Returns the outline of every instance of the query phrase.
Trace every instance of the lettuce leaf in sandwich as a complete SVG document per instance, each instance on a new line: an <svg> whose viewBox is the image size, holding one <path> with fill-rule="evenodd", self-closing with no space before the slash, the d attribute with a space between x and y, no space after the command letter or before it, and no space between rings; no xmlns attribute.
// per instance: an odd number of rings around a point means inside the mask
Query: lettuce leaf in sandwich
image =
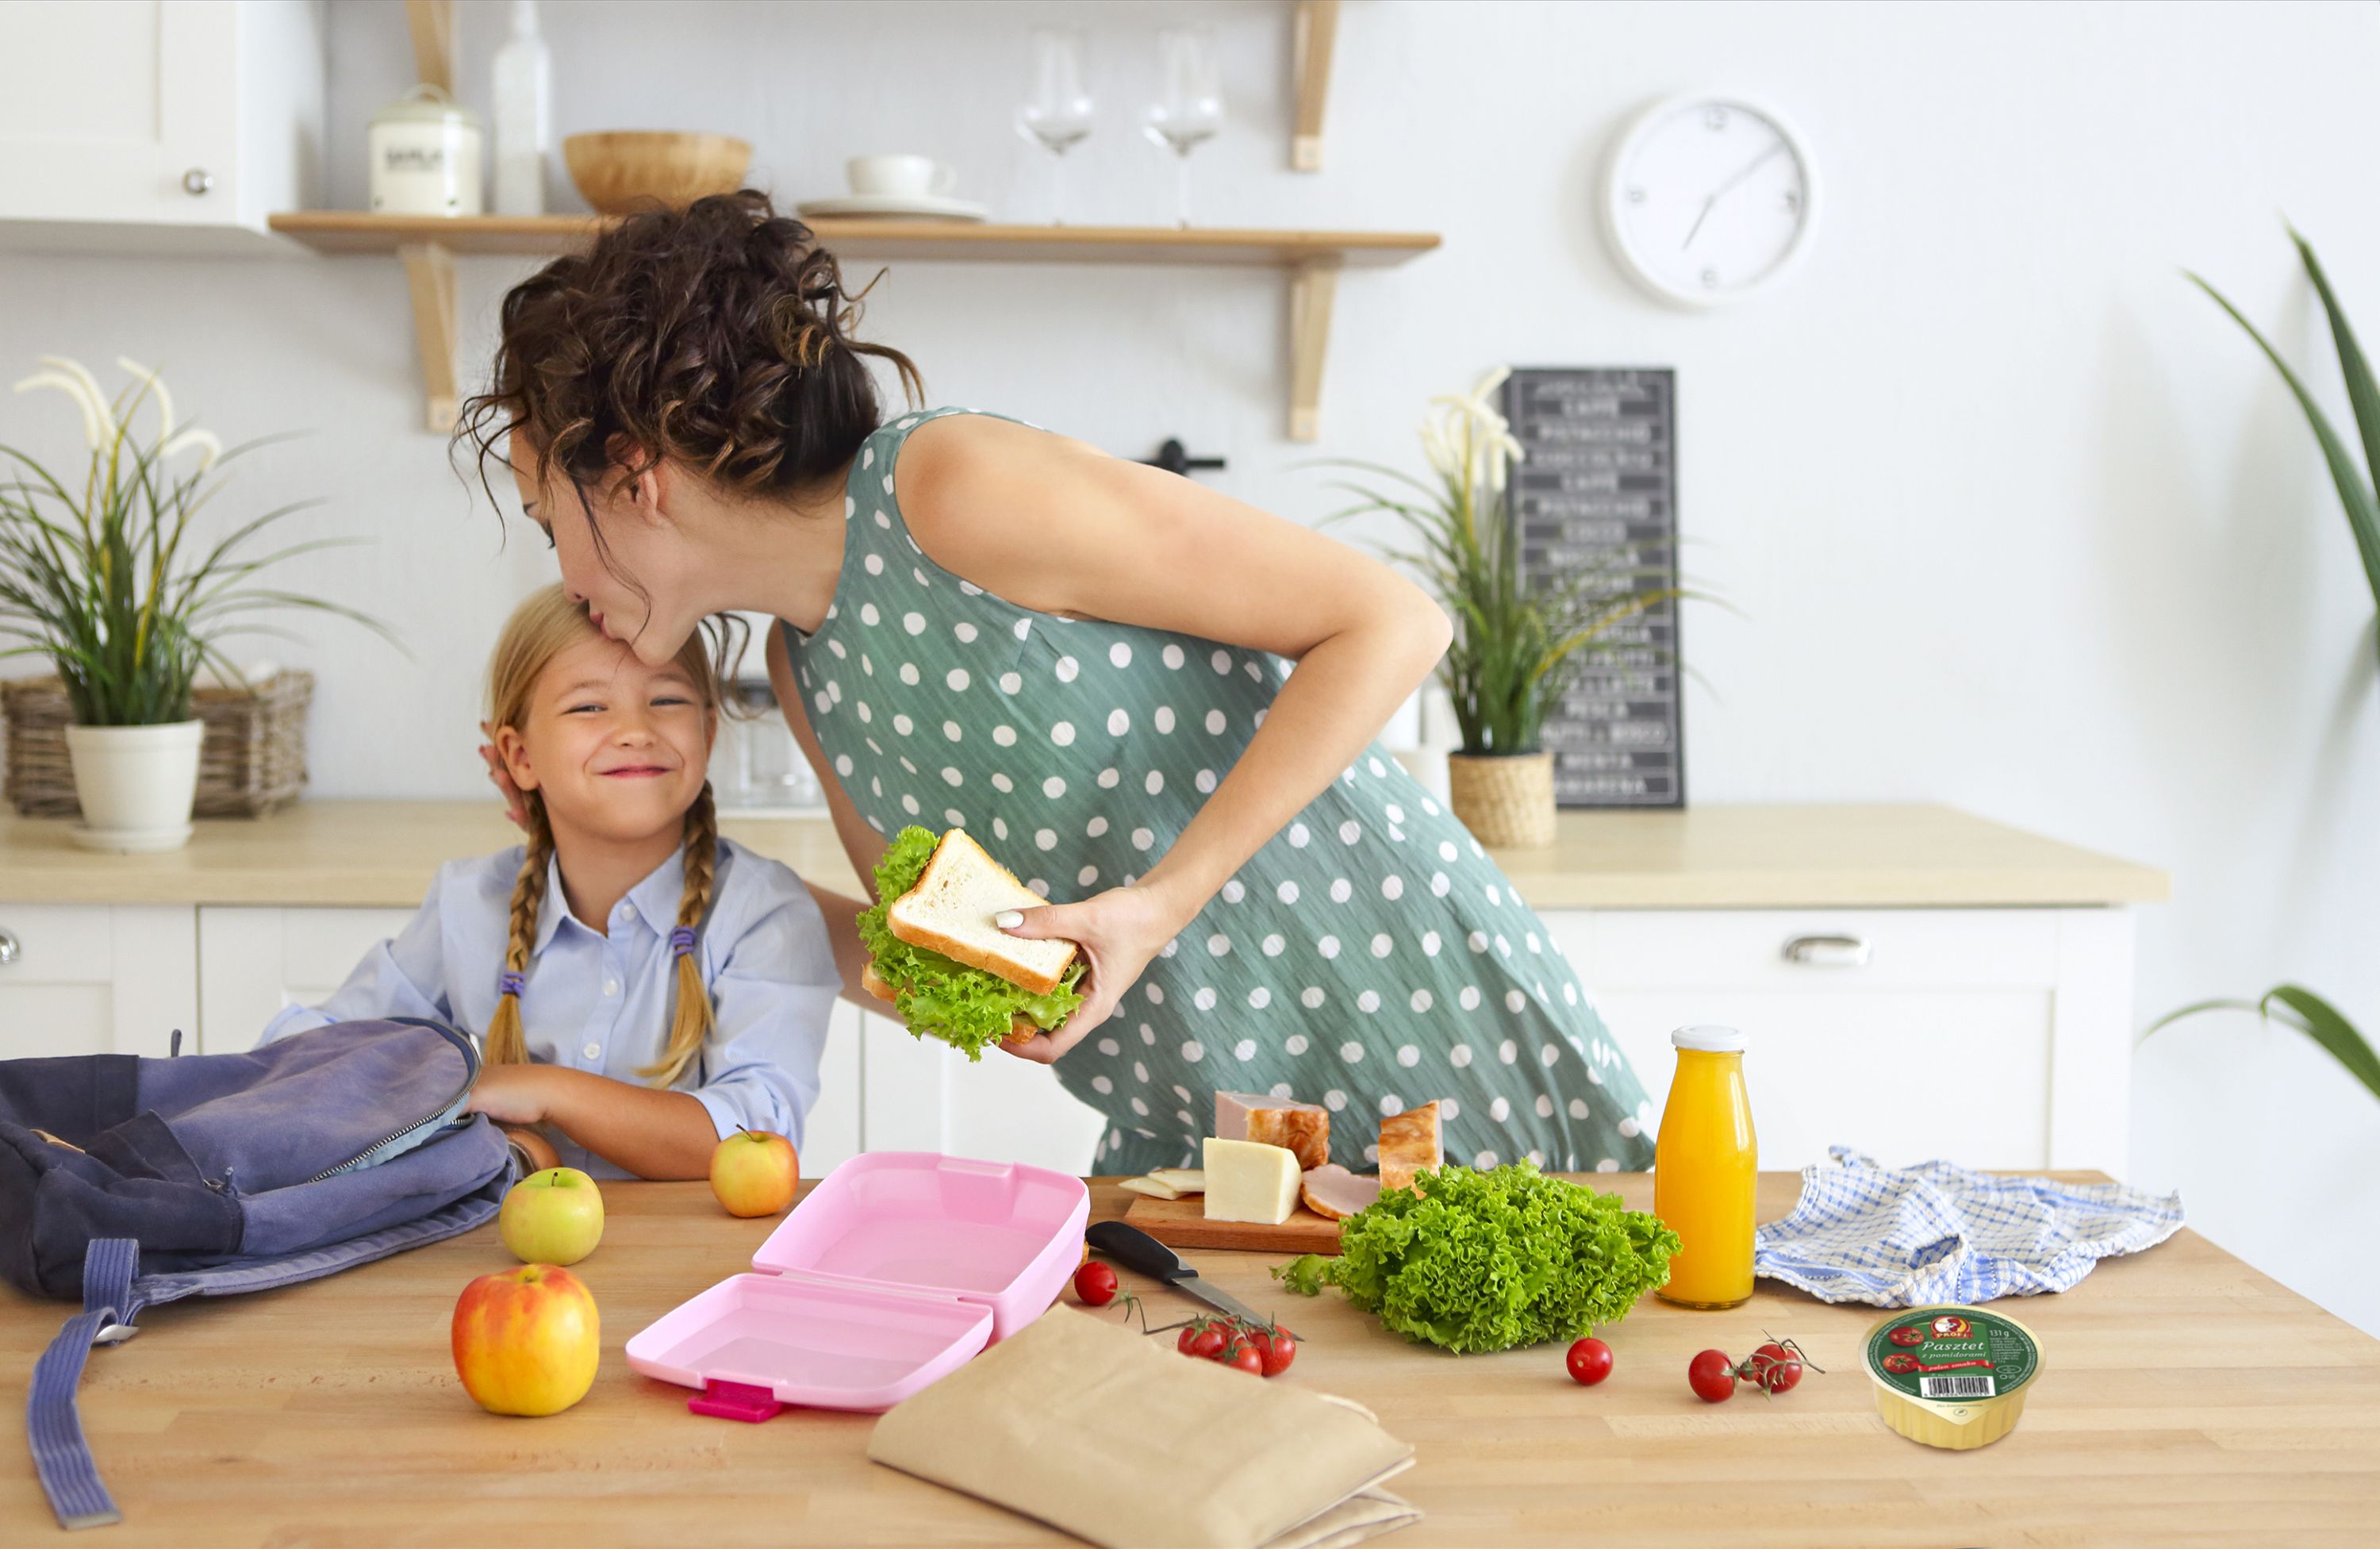
<svg viewBox="0 0 2380 1549"><path fill-rule="evenodd" d="M885 916L890 904L915 887L934 854L939 835L912 824L893 836L874 872L878 902L858 916L857 926L878 976L893 990L892 1006L914 1035L938 1037L979 1061L985 1048L1010 1036L1020 1015L1044 1031L1052 1030L1084 1001L1075 988L1087 966L1079 955L1067 968L1057 990L1038 994L992 973L901 940L891 932Z"/></svg>

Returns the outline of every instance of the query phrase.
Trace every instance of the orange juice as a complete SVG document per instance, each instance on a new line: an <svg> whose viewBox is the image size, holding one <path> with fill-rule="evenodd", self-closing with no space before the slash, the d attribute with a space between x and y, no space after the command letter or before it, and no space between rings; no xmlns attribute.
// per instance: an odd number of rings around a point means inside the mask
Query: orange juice
<svg viewBox="0 0 2380 1549"><path fill-rule="evenodd" d="M1671 1033L1679 1060L1658 1136L1655 1175L1655 1213L1680 1236L1683 1247L1670 1261L1670 1280L1658 1294L1671 1302L1704 1309L1730 1308L1746 1301L1753 1292L1756 1140L1742 1067L1743 1035L1733 1028L1689 1026Z"/></svg>

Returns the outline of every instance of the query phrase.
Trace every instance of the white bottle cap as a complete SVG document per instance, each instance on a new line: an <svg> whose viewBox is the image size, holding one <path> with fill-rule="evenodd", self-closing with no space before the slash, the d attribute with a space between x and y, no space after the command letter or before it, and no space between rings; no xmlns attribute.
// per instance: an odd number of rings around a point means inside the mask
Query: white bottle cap
<svg viewBox="0 0 2380 1549"><path fill-rule="evenodd" d="M1670 1035L1673 1047L1680 1050L1721 1053L1742 1053L1745 1046L1744 1034L1737 1029L1716 1025L1697 1025L1676 1029Z"/></svg>

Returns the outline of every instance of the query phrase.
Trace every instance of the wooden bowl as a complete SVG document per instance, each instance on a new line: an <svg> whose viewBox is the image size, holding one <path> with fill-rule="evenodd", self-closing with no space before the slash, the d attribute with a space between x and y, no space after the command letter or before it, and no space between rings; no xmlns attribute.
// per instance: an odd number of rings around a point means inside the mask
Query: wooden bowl
<svg viewBox="0 0 2380 1549"><path fill-rule="evenodd" d="M704 196L735 191L742 186L751 155L750 143L726 135L662 131L611 131L566 136L563 147L568 172L580 193L598 213L619 215L654 207L681 208Z"/></svg>

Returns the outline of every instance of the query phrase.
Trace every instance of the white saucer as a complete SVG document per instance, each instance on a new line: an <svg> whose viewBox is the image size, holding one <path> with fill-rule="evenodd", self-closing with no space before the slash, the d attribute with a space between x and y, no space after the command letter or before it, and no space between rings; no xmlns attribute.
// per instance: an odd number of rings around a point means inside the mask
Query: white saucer
<svg viewBox="0 0 2380 1549"><path fill-rule="evenodd" d="M83 848L105 852L127 853L152 853L177 849L188 842L193 832L193 825L185 823L162 829L115 829L96 827L78 822L67 830L70 841Z"/></svg>
<svg viewBox="0 0 2380 1549"><path fill-rule="evenodd" d="M980 222L990 217L988 205L940 196L849 195L801 202L795 209L804 218L861 217L905 218Z"/></svg>

